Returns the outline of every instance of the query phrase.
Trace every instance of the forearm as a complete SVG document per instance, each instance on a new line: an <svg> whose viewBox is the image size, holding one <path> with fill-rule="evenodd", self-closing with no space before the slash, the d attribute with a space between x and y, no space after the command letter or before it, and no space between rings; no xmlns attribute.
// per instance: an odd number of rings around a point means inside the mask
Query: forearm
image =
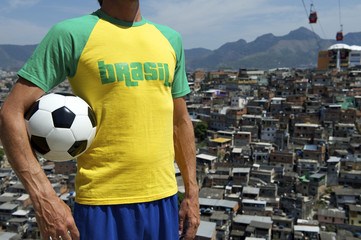
<svg viewBox="0 0 361 240"><path fill-rule="evenodd" d="M20 78L16 84L0 109L0 137L9 162L20 180L29 194L35 210L37 222L43 239L47 239L62 235L62 239L69 239L69 232L73 240L79 240L79 233L77 229L69 207L58 197L51 184L41 167L31 147L27 134L24 115L30 107L40 96L44 94L43 90L28 81L24 79Z"/></svg>
<svg viewBox="0 0 361 240"><path fill-rule="evenodd" d="M174 136L175 156L177 164L181 172L185 186L186 194L187 195L189 194L198 196L198 186L196 176L196 153L193 128L190 118L186 116L176 120L176 124L174 124Z"/></svg>
<svg viewBox="0 0 361 240"><path fill-rule="evenodd" d="M186 195L181 204L179 212L179 227L181 238L186 240L194 239L200 222L199 210L198 187L196 175L196 151L195 146L193 126L187 111L186 105L184 99L178 98L174 100L174 117L173 121L174 129L174 137L175 155L176 161L181 172L185 186Z"/></svg>
<svg viewBox="0 0 361 240"><path fill-rule="evenodd" d="M42 169L31 148L26 131L24 118L22 113L8 107L5 104L1 110L0 119L0 134L2 143L9 162L18 177L31 197L35 209L39 208L41 204L41 201L44 201L43 197L47 198L48 197L55 193L50 183Z"/></svg>

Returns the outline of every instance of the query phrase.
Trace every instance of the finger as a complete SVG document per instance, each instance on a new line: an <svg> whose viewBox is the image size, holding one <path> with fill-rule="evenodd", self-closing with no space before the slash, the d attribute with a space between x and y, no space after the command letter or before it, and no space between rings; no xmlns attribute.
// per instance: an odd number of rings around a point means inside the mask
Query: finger
<svg viewBox="0 0 361 240"><path fill-rule="evenodd" d="M43 239L42 237L42 239L47 240L57 240L58 238L56 234L54 233L48 234L50 233L46 234L42 234Z"/></svg>
<svg viewBox="0 0 361 240"><path fill-rule="evenodd" d="M79 240L80 238L80 234L78 230L78 229L75 224L71 226L70 225L68 232L67 230L68 236L70 236L72 240Z"/></svg>
<svg viewBox="0 0 361 240"><path fill-rule="evenodd" d="M198 226L198 225L200 225L195 222L188 221L186 225L186 229L184 231L184 239L190 240L195 238L197 232Z"/></svg>
<svg viewBox="0 0 361 240"><path fill-rule="evenodd" d="M67 233L65 234L59 235L58 238L60 240L72 240L71 236Z"/></svg>
<svg viewBox="0 0 361 240"><path fill-rule="evenodd" d="M182 239L187 240L192 240L194 239L196 235L196 231L194 229L188 228L185 233L184 236L184 238Z"/></svg>
<svg viewBox="0 0 361 240"><path fill-rule="evenodd" d="M181 217L179 220L179 235L181 236L183 234L184 226L184 221Z"/></svg>

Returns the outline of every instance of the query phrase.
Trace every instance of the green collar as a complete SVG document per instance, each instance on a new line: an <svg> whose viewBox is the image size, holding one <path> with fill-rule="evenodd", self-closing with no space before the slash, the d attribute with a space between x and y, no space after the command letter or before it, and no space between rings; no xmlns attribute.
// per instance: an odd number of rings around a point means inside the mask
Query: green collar
<svg viewBox="0 0 361 240"><path fill-rule="evenodd" d="M142 20L138 22L130 22L119 20L114 18L102 11L103 10L98 9L94 14L98 15L101 18L105 20L114 24L129 27L135 27L143 25L148 21L142 17Z"/></svg>

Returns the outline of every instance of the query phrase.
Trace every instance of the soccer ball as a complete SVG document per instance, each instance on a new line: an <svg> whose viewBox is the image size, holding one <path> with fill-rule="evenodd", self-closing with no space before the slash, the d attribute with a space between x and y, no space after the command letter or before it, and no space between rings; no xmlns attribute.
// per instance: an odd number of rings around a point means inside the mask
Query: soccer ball
<svg viewBox="0 0 361 240"><path fill-rule="evenodd" d="M90 106L82 99L72 94L62 93L52 93L43 96L36 101L31 107L25 116L25 120L28 134L32 146L36 153L46 159L59 162L71 160L77 157L87 150L95 137L96 131L96 118L94 113Z"/></svg>

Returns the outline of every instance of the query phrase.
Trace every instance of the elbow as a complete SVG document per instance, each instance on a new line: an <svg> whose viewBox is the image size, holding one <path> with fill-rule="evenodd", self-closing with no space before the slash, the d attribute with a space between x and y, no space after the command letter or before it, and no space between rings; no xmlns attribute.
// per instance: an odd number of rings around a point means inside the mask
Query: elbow
<svg viewBox="0 0 361 240"><path fill-rule="evenodd" d="M24 119L24 115L23 115L18 112L14 110L12 111L8 111L12 108L7 107L4 107L0 108L0 141L4 142L4 138L9 134L15 132L21 128L22 120Z"/></svg>
<svg viewBox="0 0 361 240"><path fill-rule="evenodd" d="M4 134L2 134L4 126L5 118L5 116L3 112L2 108L0 108L0 139L1 141L1 136Z"/></svg>
<svg viewBox="0 0 361 240"><path fill-rule="evenodd" d="M6 120L6 116L0 107L0 145L2 145L3 139L5 135L6 123L5 125Z"/></svg>

